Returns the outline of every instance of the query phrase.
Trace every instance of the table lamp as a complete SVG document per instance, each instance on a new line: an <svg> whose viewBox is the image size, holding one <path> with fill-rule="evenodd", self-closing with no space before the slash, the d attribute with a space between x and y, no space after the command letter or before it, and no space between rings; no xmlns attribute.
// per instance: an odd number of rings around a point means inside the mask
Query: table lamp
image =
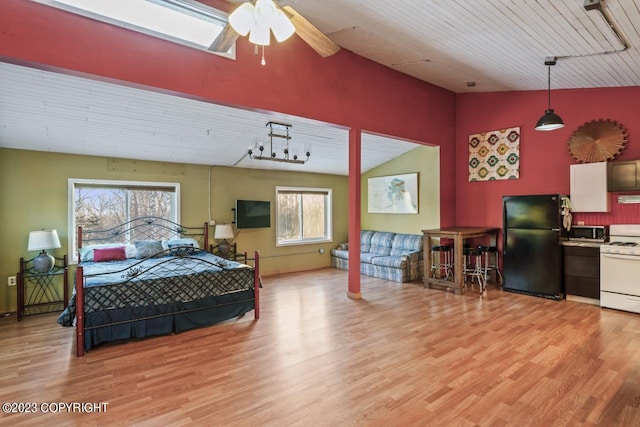
<svg viewBox="0 0 640 427"><path fill-rule="evenodd" d="M214 239L218 240L222 239L223 241L218 244L218 250L220 254L224 257L229 256L230 250L230 245L227 239L234 239L233 229L230 224L220 224L215 227Z"/></svg>
<svg viewBox="0 0 640 427"><path fill-rule="evenodd" d="M28 246L28 251L42 251L38 256L33 259L33 267L36 272L41 273L47 273L53 268L55 261L54 257L46 252L47 249L53 249L60 248L61 246L56 230L40 230L38 231L31 231L29 235Z"/></svg>

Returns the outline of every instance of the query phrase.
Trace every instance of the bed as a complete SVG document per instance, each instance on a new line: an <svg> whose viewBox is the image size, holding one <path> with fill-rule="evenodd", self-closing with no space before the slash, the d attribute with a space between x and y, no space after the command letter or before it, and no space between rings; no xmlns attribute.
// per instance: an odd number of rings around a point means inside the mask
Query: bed
<svg viewBox="0 0 640 427"><path fill-rule="evenodd" d="M240 316L254 309L255 320L259 319L259 251L254 253L253 266L221 258L201 249L208 245L208 224L201 227L186 227L162 218L143 217L109 229L100 230L95 227L79 226L77 231L78 263L75 273L73 296L57 322L64 326L76 326L77 356L83 356L85 352L102 343L181 332L210 325Z"/></svg>

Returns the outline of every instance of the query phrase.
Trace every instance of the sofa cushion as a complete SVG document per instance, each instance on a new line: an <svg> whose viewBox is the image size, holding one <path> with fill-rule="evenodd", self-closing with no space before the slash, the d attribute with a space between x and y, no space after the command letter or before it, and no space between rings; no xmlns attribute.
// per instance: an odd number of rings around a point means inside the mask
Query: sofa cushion
<svg viewBox="0 0 640 427"><path fill-rule="evenodd" d="M396 233L386 232L375 232L371 239L371 248L369 252L376 254L380 256L386 256L390 255L391 248L391 244Z"/></svg>
<svg viewBox="0 0 640 427"><path fill-rule="evenodd" d="M390 255L397 255L397 256L406 254L410 252L422 251L423 243L423 236L419 235L403 234L395 234L391 247Z"/></svg>
<svg viewBox="0 0 640 427"><path fill-rule="evenodd" d="M376 257L379 257L380 255L372 253L361 253L360 258L361 263L371 264L372 263L372 259Z"/></svg>
<svg viewBox="0 0 640 427"><path fill-rule="evenodd" d="M365 253L370 252L371 244L371 240L373 236L376 232L375 231L367 230L361 230L360 237L360 251L361 253Z"/></svg>
<svg viewBox="0 0 640 427"><path fill-rule="evenodd" d="M406 261L400 256L386 256L382 257L379 256L372 258L371 263L378 266L396 268L404 268L406 265Z"/></svg>
<svg viewBox="0 0 640 427"><path fill-rule="evenodd" d="M330 251L332 256L343 259L348 259L348 250L335 249L331 249L331 251Z"/></svg>

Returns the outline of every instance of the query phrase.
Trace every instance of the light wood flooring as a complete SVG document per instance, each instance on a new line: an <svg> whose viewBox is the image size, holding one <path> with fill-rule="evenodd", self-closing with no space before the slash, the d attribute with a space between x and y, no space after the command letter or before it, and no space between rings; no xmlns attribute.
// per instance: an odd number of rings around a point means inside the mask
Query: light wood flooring
<svg viewBox="0 0 640 427"><path fill-rule="evenodd" d="M252 312L242 318L190 332L98 347L82 358L75 358L74 330L56 324L57 314L31 316L18 323L15 317L0 319L0 402L57 402L108 403L106 412L89 414L69 413L1 414L0 425L113 425L320 426L562 426L640 426L640 316L571 301L555 301L505 292L491 286L486 299L471 291L459 296L439 290L426 289L419 283L400 284L362 276L362 300L347 299L347 272L328 268L319 271L268 277L264 279L261 320L254 321Z"/></svg>

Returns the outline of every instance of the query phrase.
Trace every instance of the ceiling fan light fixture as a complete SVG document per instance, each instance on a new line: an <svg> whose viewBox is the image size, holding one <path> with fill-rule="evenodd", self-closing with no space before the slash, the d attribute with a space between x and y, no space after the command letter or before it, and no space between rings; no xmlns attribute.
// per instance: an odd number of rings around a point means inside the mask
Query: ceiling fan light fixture
<svg viewBox="0 0 640 427"><path fill-rule="evenodd" d="M273 0L257 0L254 4L250 2L245 2L230 14L228 19L231 26L239 35L244 36L249 35L249 41L255 45L266 46L270 44L270 32L273 32L274 36L278 42L283 42L296 32L293 24L286 14L275 4Z"/></svg>
<svg viewBox="0 0 640 427"><path fill-rule="evenodd" d="M247 2L235 9L229 16L228 20L230 25L236 32L242 36L246 36L256 25L256 13L253 4Z"/></svg>
<svg viewBox="0 0 640 427"><path fill-rule="evenodd" d="M249 41L255 45L266 46L270 45L270 28L268 24L264 22L258 22L251 30L249 34Z"/></svg>
<svg viewBox="0 0 640 427"><path fill-rule="evenodd" d="M265 21L270 22L275 19L276 13L278 9L275 4L272 0L257 0L254 7L255 11L256 21Z"/></svg>
<svg viewBox="0 0 640 427"><path fill-rule="evenodd" d="M278 42L282 42L286 40L290 37L295 33L295 28L291 21L281 9L277 9L276 16L271 25L271 29L275 37Z"/></svg>

